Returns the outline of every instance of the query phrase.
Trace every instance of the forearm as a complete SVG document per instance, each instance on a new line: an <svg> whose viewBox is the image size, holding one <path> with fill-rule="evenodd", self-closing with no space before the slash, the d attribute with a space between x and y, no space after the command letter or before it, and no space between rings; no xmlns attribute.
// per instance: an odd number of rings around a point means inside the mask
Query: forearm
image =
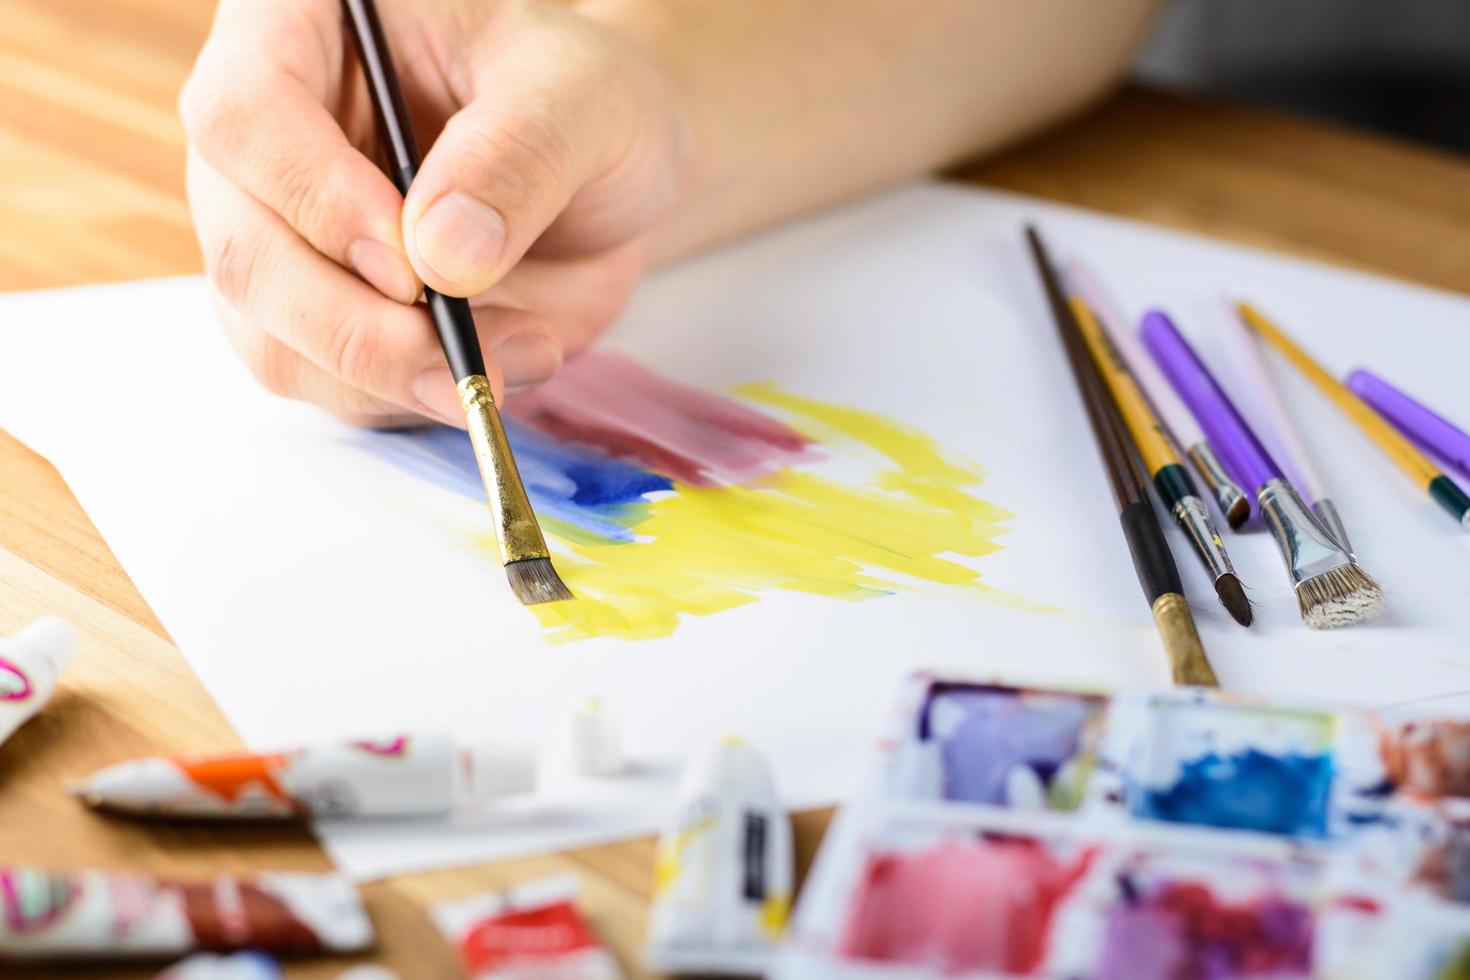
<svg viewBox="0 0 1470 980"><path fill-rule="evenodd" d="M688 182L682 205L660 230L655 251L664 260L1003 145L1084 105L1104 93L1122 72L1157 0L584 0L580 8L641 45L668 72L686 108L692 137Z"/></svg>

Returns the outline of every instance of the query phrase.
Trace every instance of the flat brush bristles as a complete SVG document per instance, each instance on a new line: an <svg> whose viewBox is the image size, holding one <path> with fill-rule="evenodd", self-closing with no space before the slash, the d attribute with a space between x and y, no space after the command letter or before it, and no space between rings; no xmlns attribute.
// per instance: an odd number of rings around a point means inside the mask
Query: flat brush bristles
<svg viewBox="0 0 1470 980"><path fill-rule="evenodd" d="M1378 618L1385 609L1383 590L1376 581L1354 563L1321 573L1301 582L1296 588L1301 615L1307 626L1316 629L1331 629L1359 624Z"/></svg>
<svg viewBox="0 0 1470 980"><path fill-rule="evenodd" d="M1226 573L1216 578L1214 585L1220 602L1236 622L1243 626L1249 626L1253 621L1253 610L1240 579L1234 573Z"/></svg>
<svg viewBox="0 0 1470 980"><path fill-rule="evenodd" d="M1250 515L1250 509L1249 502L1243 495L1234 500L1224 513L1228 526L1233 530L1239 531L1246 523Z"/></svg>
<svg viewBox="0 0 1470 980"><path fill-rule="evenodd" d="M567 601L575 598L555 570L549 558L533 558L509 562L505 566L508 581L518 600L525 606L551 602Z"/></svg>

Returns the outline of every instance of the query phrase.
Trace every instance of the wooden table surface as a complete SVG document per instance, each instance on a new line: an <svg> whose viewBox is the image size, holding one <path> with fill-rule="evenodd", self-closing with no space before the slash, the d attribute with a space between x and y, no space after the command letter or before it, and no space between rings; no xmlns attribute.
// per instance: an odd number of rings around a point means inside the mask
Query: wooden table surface
<svg viewBox="0 0 1470 980"><path fill-rule="evenodd" d="M0 633L47 612L65 615L82 631L82 651L50 708L0 749L0 861L189 874L276 869L327 870L329 863L306 830L140 825L86 813L60 792L64 781L125 757L236 748L236 737L52 466L0 430ZM964 179L1470 293L1470 160L1280 115L1129 90L1088 117L1004 156L964 170ZM197 0L0 0L0 290L14 290L194 272L201 268L182 191L182 137L174 113L175 95L207 28L212 6ZM651 888L653 841L637 841L391 880L364 889L380 931L379 960L407 978L455 976L454 962L424 914L425 904L571 869L583 878L583 908L634 976ZM826 823L825 813L798 817L798 852L804 869ZM333 977L353 960L293 964L291 977ZM75 976L150 976L152 971L91 970ZM45 329L45 324L5 324L2 329Z"/></svg>

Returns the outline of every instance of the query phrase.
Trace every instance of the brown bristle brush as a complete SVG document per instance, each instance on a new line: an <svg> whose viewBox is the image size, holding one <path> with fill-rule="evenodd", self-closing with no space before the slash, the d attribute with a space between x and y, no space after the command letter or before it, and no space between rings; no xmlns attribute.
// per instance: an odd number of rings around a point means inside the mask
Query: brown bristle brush
<svg viewBox="0 0 1470 980"><path fill-rule="evenodd" d="M493 515L502 560L512 591L524 606L575 598L553 568L548 549L518 471L489 383L470 305L464 298L448 297L426 288L425 295L436 331L457 384L469 434ZM407 194L421 158L392 59L373 0L342 0L362 65L382 140L390 155L392 177L401 194Z"/></svg>

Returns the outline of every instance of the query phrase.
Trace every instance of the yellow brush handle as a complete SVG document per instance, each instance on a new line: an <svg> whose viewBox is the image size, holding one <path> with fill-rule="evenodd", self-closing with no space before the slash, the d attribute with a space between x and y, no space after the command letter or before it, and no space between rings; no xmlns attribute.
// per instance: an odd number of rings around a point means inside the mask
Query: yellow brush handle
<svg viewBox="0 0 1470 980"><path fill-rule="evenodd" d="M1179 465L1181 461L1170 438L1154 414L1145 397L1085 301L1078 297L1070 297L1069 304L1093 357L1117 405L1150 476L1154 475L1168 465Z"/></svg>
<svg viewBox="0 0 1470 980"><path fill-rule="evenodd" d="M1250 304L1241 301L1236 307L1244 322L1290 362L1352 421L1395 463L1422 486L1426 486L1441 475L1441 470L1428 458L1354 393L1325 370Z"/></svg>

